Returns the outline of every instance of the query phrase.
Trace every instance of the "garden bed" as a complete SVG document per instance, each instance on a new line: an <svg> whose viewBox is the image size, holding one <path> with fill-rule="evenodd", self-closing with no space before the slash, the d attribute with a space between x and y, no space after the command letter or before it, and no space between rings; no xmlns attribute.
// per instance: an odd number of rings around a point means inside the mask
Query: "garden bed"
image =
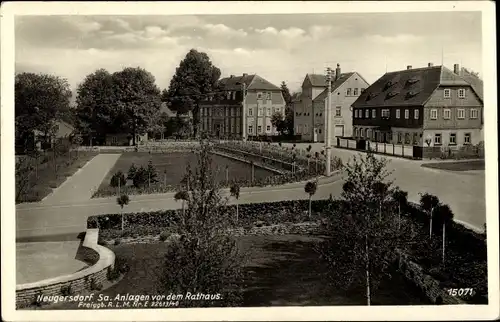
<svg viewBox="0 0 500 322"><path fill-rule="evenodd" d="M98 154L98 152L90 151L72 151L71 154L62 155L54 157L50 152L43 154L36 159L32 158L24 158L22 162L29 162L34 168L26 173L15 174L23 177L16 178L16 192L19 188L23 184L22 180L25 178L30 178L27 187L16 199L16 203L31 202L36 202L40 201L51 193L56 188L60 186L64 181Z"/></svg>
<svg viewBox="0 0 500 322"><path fill-rule="evenodd" d="M485 170L485 160L470 160L472 161L450 162L430 163L422 164L422 167L437 169L441 170L458 171Z"/></svg>
<svg viewBox="0 0 500 322"><path fill-rule="evenodd" d="M417 207L411 204L407 212L419 237L417 242L410 246L409 259L421 265L425 273L430 275L440 282L442 288L462 288L466 286L474 289L476 293L473 297L463 299L471 303L487 303L487 276L486 237L472 231L457 223L452 223L447 230L447 258L446 267L441 267L441 253L439 233L436 233L433 241L429 240L429 228L426 224L428 216ZM248 229L259 225L268 226L286 223L299 223L309 221L321 221L325 214L340 206L340 201L318 200L312 202L312 217L308 213L308 200L302 200L239 205L239 222L233 226ZM174 210L168 210L149 213L134 213L125 215L126 229L121 231L121 215L117 214L94 216L88 219L89 227L99 222L102 239L108 239L123 238L133 236L158 235L165 231L171 232L180 213ZM235 205L229 205L229 212L236 213Z"/></svg>

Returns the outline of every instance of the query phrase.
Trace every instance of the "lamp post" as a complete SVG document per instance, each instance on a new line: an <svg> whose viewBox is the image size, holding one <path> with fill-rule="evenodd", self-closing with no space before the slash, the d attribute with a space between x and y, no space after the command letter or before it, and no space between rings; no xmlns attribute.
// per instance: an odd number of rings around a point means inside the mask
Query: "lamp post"
<svg viewBox="0 0 500 322"><path fill-rule="evenodd" d="M324 120L325 128L324 134L325 136L325 140L326 164L325 175L330 177L331 173L331 132L330 134L331 128L330 119L331 119L330 115L331 109L331 83L332 71L329 66L327 69L326 82L327 80L327 102L325 114L325 122Z"/></svg>

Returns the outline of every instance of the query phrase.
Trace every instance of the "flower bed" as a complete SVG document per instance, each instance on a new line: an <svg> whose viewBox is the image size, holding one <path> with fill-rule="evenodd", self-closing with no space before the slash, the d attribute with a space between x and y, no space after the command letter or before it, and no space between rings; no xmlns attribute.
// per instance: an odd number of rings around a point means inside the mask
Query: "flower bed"
<svg viewBox="0 0 500 322"><path fill-rule="evenodd" d="M425 274L429 275L438 281L441 289L470 287L474 289L475 296L464 299L471 303L487 303L487 279L486 236L472 231L457 223L452 223L447 230L447 267L443 269L440 265L441 250L438 246L440 239L429 240L427 221L427 215L415 205L410 205L405 214L414 222L414 229L418 232L419 240L410 247L408 259L419 264ZM252 227L269 226L287 223L316 222L321 221L324 213L331 213L333 209L341 206L341 201L322 200L312 201L312 216L308 217L308 200L295 200L266 203L247 204L239 205L239 222L234 224L235 228L243 227L244 231L250 231ZM108 240L119 238L146 236L157 236L167 230L173 229L180 213L175 210L167 210L148 213L134 213L125 215L125 231L120 231L122 214L116 214L93 216L88 219L89 228L98 224L101 230L101 237ZM235 213L235 205L228 205L229 211Z"/></svg>

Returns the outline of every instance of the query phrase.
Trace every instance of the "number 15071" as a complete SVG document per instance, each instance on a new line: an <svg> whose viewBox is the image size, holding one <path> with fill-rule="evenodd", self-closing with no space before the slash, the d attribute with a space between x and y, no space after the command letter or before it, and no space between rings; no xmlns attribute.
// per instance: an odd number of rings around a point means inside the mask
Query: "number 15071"
<svg viewBox="0 0 500 322"><path fill-rule="evenodd" d="M473 296L474 294L474 289L472 288L450 288L446 290L450 296L458 297L469 296Z"/></svg>

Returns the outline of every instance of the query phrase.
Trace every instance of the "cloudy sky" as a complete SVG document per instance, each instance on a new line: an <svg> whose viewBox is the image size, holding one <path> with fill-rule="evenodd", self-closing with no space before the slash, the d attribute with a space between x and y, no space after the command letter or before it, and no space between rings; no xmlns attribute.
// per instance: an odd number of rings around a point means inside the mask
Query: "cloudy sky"
<svg viewBox="0 0 500 322"><path fill-rule="evenodd" d="M405 69L407 65L423 67L429 62L439 65L444 57L444 65L452 68L455 62L482 74L481 33L481 13L465 12L436 12L414 13L356 13L265 15L136 16L18 16L15 20L15 46L16 72L42 72L56 74L67 79L73 88L88 74L99 68L104 68L112 72L128 66L145 68L153 74L161 88L167 87L176 67L189 50L193 48L207 52L215 65L221 69L223 76L245 73L256 73L276 84L286 80L291 90L298 90L306 73L322 73L328 65L333 67L339 62L343 71L358 71L369 83L373 82L386 71Z"/></svg>

